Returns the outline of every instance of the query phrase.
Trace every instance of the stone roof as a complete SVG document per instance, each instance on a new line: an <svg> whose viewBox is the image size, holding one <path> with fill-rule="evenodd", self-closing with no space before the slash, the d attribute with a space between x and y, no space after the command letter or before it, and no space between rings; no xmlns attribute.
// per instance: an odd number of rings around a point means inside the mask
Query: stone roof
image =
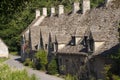
<svg viewBox="0 0 120 80"><path fill-rule="evenodd" d="M21 34L22 36L28 29L29 31L30 26L31 28L33 24L37 22L36 21L41 17L38 17L34 19L31 23Z"/></svg>
<svg viewBox="0 0 120 80"><path fill-rule="evenodd" d="M85 12L87 13L83 15L81 14L76 14L64 15L49 17L44 18L44 19L39 26L37 26L31 27L31 31L32 33L31 37L33 45L33 50L35 47L39 42L40 28L43 38L43 43L46 44L48 43L48 39L49 33L51 33L52 41L54 42L55 35L57 37L58 43L62 43L67 44L71 39L71 37L72 35L82 37L85 35L86 30L87 30L89 26L93 36L94 40L97 41L103 41L105 42L105 46L104 46L106 50L117 44L118 44L118 37L117 28L118 30L116 23L117 25L120 19L120 8L119 6L112 9L111 7L109 8L104 7L92 9L91 11ZM73 52L78 52L80 51L79 48L75 48L78 47L80 47L80 45L76 45L78 46L66 46L62 51L65 52L69 53L66 51L67 50L72 53ZM64 50L66 47L66 50L64 51ZM101 51L103 50L104 52L103 48ZM97 52L96 54L98 54Z"/></svg>
<svg viewBox="0 0 120 80"><path fill-rule="evenodd" d="M98 55L104 52L109 50L114 47L114 46L119 45L118 36L118 26L120 18L120 7L112 9L113 8L105 8L101 7L103 8L94 9L92 10L83 17L79 24L81 26L88 27L89 29L89 26L92 33L94 40L97 41L105 42L105 44L101 46L98 50L93 53L93 55ZM79 47L83 45L77 45L75 46L67 46L58 52L61 53L65 53L69 54L69 53L71 54L76 53L80 54L83 53L79 51L83 49L84 48Z"/></svg>

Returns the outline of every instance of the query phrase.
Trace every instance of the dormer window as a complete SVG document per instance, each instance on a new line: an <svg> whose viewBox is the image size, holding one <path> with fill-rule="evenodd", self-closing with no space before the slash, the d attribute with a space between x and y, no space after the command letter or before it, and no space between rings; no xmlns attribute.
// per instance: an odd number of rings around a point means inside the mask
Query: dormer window
<svg viewBox="0 0 120 80"><path fill-rule="evenodd" d="M74 46L76 45L76 41L75 36L72 36L71 45Z"/></svg>
<svg viewBox="0 0 120 80"><path fill-rule="evenodd" d="M88 52L89 52L93 53L94 51L94 39L89 39L89 43L88 44L89 46L88 49L89 47Z"/></svg>
<svg viewBox="0 0 120 80"><path fill-rule="evenodd" d="M88 32L90 33L86 36L84 36L84 46L86 47L86 51L89 53L93 53L95 49L95 47L94 43L95 45L93 37L91 32Z"/></svg>
<svg viewBox="0 0 120 80"><path fill-rule="evenodd" d="M49 45L45 44L45 48L47 51L48 47L48 46Z"/></svg>

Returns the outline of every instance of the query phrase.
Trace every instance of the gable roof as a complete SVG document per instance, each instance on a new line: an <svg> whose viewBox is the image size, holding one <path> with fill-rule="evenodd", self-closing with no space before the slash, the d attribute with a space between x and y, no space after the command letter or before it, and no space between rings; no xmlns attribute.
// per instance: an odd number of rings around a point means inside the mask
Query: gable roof
<svg viewBox="0 0 120 80"><path fill-rule="evenodd" d="M81 25L79 26L82 26L90 28L91 31L94 39L96 41L105 42L105 44L101 46L98 50L93 53L92 55L97 55L102 54L102 53L107 51L114 47L114 46L119 45L118 36L118 28L120 17L120 8L113 9L109 8L111 9L107 8L97 8L99 9L94 9L91 11L89 12L91 13L86 14L79 24ZM67 46L58 52L59 55L60 53L64 54L62 53L67 54L72 54L79 53L77 54L82 54L84 53L79 51L81 50L85 47L80 47L83 46L78 44L75 46ZM83 34L86 35L87 35L87 33ZM119 48L118 46L117 48ZM87 32L87 29L86 30Z"/></svg>
<svg viewBox="0 0 120 80"><path fill-rule="evenodd" d="M3 43L8 49L8 47L0 37L0 44Z"/></svg>
<svg viewBox="0 0 120 80"><path fill-rule="evenodd" d="M117 24L120 18L120 8L116 8L114 9L102 7L101 8L93 9L85 14L84 15L80 14L75 14L65 15L49 17L44 18L44 20L37 26L31 27L31 35L33 46L32 45L33 49L39 42L39 36L40 28L43 38L44 44L47 44L48 42L48 37L49 33L51 33L52 41L54 42L55 35L57 37L58 43L62 43L67 44L71 39L71 37L72 35L82 37L85 35L85 32L89 26L93 36L94 40L97 41L104 41L107 45L104 47L112 47L112 45L111 44L118 44L117 35L118 37L117 28ZM112 43L110 44L108 43Z"/></svg>

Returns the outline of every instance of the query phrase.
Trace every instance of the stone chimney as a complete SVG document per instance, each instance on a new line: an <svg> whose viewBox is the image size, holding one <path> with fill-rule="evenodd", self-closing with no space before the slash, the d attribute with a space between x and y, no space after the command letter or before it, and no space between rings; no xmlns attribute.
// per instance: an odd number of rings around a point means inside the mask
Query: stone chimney
<svg viewBox="0 0 120 80"><path fill-rule="evenodd" d="M47 8L44 7L43 10L43 15L46 16L47 16Z"/></svg>
<svg viewBox="0 0 120 80"><path fill-rule="evenodd" d="M90 10L90 0L82 0L82 13L85 14L86 12L86 11Z"/></svg>
<svg viewBox="0 0 120 80"><path fill-rule="evenodd" d="M55 14L55 7L51 7L51 16L54 16Z"/></svg>
<svg viewBox="0 0 120 80"><path fill-rule="evenodd" d="M59 15L64 14L64 6L63 5L59 5Z"/></svg>
<svg viewBox="0 0 120 80"><path fill-rule="evenodd" d="M79 2L74 2L73 7L73 13L77 13L80 9L80 6L79 8L80 4Z"/></svg>
<svg viewBox="0 0 120 80"><path fill-rule="evenodd" d="M38 9L36 9L36 18L40 16L40 10Z"/></svg>
<svg viewBox="0 0 120 80"><path fill-rule="evenodd" d="M105 3L106 7L113 1L115 0L105 0Z"/></svg>

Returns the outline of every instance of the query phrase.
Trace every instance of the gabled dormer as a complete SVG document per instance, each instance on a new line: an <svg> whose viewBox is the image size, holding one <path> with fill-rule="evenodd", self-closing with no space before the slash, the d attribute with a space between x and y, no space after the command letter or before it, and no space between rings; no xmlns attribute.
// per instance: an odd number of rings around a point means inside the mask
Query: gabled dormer
<svg viewBox="0 0 120 80"><path fill-rule="evenodd" d="M31 28L29 26L29 31L28 38L29 36L28 43L28 45L31 53L32 47L32 41L31 36L32 38L31 33Z"/></svg>
<svg viewBox="0 0 120 80"><path fill-rule="evenodd" d="M40 34L39 39L38 50L44 49L43 40L41 30L40 28Z"/></svg>
<svg viewBox="0 0 120 80"><path fill-rule="evenodd" d="M85 33L84 38L84 45L86 49L87 52L89 53L93 53L95 50L95 42L91 31L90 28L88 28Z"/></svg>
<svg viewBox="0 0 120 80"><path fill-rule="evenodd" d="M57 52L58 50L58 43L56 35L55 38L54 47L54 51Z"/></svg>
<svg viewBox="0 0 120 80"><path fill-rule="evenodd" d="M95 49L95 44L92 34L91 30L90 32L87 40L88 46L88 52L93 53Z"/></svg>

